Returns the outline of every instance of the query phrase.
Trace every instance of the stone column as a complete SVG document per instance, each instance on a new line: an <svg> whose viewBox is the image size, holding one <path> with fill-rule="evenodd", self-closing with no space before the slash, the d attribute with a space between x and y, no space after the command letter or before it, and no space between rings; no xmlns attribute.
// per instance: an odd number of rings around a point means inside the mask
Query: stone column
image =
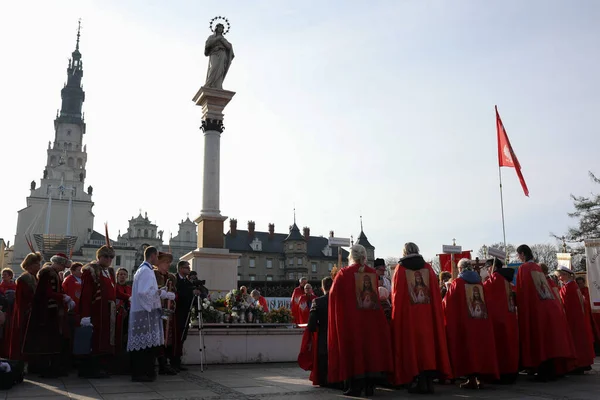
<svg viewBox="0 0 600 400"><path fill-rule="evenodd" d="M223 233L224 221L228 218L221 215L219 204L220 186L220 136L224 129L223 120L223 110L233 97L235 92L205 87L201 87L193 99L194 103L202 109L202 129L204 134L203 189L201 215L195 220L198 224L198 247L220 249L224 248Z"/></svg>

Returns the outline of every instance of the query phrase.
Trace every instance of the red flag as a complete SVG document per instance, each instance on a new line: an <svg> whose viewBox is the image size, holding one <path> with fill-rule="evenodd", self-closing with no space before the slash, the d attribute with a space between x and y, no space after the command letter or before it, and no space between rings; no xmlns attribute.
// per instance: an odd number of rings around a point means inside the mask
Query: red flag
<svg viewBox="0 0 600 400"><path fill-rule="evenodd" d="M471 251L466 251L456 254L439 254L441 272L442 271L452 272L452 264L457 264L460 259L465 258L471 259Z"/></svg>
<svg viewBox="0 0 600 400"><path fill-rule="evenodd" d="M511 145L496 106L496 120L498 144L498 155L499 167L514 167L518 177L525 195L529 197L529 191L521 171L521 168L518 160Z"/></svg>

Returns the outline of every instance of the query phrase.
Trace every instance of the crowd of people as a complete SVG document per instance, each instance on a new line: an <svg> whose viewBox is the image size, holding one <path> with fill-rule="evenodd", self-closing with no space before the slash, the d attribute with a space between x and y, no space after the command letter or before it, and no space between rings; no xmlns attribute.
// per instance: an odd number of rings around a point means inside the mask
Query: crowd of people
<svg viewBox="0 0 600 400"><path fill-rule="evenodd" d="M306 326L298 360L301 368L311 371L310 378L314 385L341 389L349 396L373 395L375 385L407 388L410 393L434 393L434 382L445 383L461 379L461 387L467 389L483 389L484 383L513 384L522 374L541 382L554 381L568 374L582 374L591 369L595 356L594 341L599 339L600 333L592 315L589 294L582 277L575 279L574 271L560 265L553 276L548 276L548 268L535 262L531 249L526 245L518 246L517 253L523 263L518 267L515 286L513 282L515 270L507 267L498 259L488 260L482 268L469 259L461 259L457 264L458 275L453 279L451 273L443 272L438 276L420 254L418 246L410 242L405 244L402 257L394 270L391 282L386 278L384 260L376 259L375 268L368 267L366 248L356 244L350 249L349 266L322 280L323 296L308 302L305 278L300 280L300 284L292 296L292 308L296 321ZM307 316L304 311L307 304L311 304Z"/></svg>
<svg viewBox="0 0 600 400"><path fill-rule="evenodd" d="M12 360L20 360L27 363L27 373L52 378L68 375L75 368L81 378L104 378L114 374L132 374L132 381L149 382L157 379L155 365L158 364L158 374L173 375L186 369L181 363L182 345L186 338L191 309L196 296L204 297L208 294L186 261L179 261L176 274L168 272L174 257L170 253L159 252L154 246L147 247L144 254L145 260L138 268L133 278L133 286L129 285L128 270L121 268L115 272L111 265L116 253L109 245L104 245L96 252L96 260L85 265L72 261L64 254L55 254L46 264L38 251L28 254L20 265L23 271L15 283L13 270L3 269L0 287L0 332L1 336L0 357Z"/></svg>

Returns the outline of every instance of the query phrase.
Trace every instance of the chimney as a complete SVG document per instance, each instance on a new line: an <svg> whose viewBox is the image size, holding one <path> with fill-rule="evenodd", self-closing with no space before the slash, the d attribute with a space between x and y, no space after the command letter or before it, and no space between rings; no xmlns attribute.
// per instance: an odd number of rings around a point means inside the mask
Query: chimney
<svg viewBox="0 0 600 400"><path fill-rule="evenodd" d="M269 239L275 238L274 237L274 233L275 235L274 229L275 231L275 225L273 223L269 223L268 228L269 235Z"/></svg>
<svg viewBox="0 0 600 400"><path fill-rule="evenodd" d="M334 231L333 230L329 232L330 237L334 237Z"/></svg>
<svg viewBox="0 0 600 400"><path fill-rule="evenodd" d="M308 227L304 227L303 230L304 239L307 241L309 240L310 236L310 228Z"/></svg>
<svg viewBox="0 0 600 400"><path fill-rule="evenodd" d="M248 221L248 229L249 235L250 237L254 237L255 231L255 222L253 221Z"/></svg>
<svg viewBox="0 0 600 400"><path fill-rule="evenodd" d="M230 232L231 236L236 236L237 232L237 220L233 218L231 219L230 220Z"/></svg>

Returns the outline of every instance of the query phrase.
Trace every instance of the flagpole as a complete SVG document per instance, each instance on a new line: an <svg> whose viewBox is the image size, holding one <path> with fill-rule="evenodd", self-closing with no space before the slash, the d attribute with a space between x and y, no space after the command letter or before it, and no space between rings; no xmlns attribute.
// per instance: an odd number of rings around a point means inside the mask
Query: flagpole
<svg viewBox="0 0 600 400"><path fill-rule="evenodd" d="M506 262L508 257L507 254L506 234L505 225L505 216L504 212L503 195L503 190L502 179L501 168L500 164L498 168L499 170L499 185L500 193L501 209L502 221L503 239L505 251L505 259L504 261Z"/></svg>

